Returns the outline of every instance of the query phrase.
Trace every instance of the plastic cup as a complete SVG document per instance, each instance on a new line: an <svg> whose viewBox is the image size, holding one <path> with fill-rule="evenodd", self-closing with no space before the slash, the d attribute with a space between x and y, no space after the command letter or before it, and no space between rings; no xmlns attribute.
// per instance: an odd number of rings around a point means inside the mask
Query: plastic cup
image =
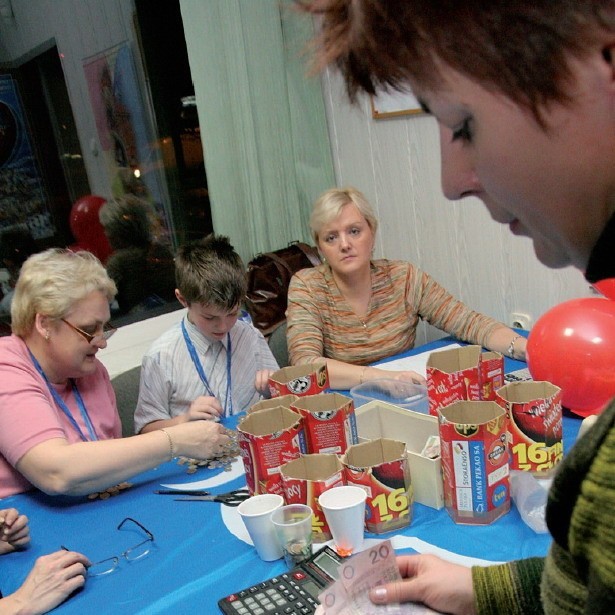
<svg viewBox="0 0 615 615"><path fill-rule="evenodd" d="M309 506L302 504L290 504L277 509L271 514L271 520L275 528L278 542L282 550L287 567L291 569L307 559L312 555L312 510Z"/></svg>
<svg viewBox="0 0 615 615"><path fill-rule="evenodd" d="M275 494L263 494L249 497L239 505L237 510L242 519L259 557L264 561L273 561L281 558L283 554L276 537L274 525L271 520L271 513L275 510L280 508L284 503L283 497Z"/></svg>
<svg viewBox="0 0 615 615"><path fill-rule="evenodd" d="M360 551L363 547L365 515L365 503L367 495L365 490L356 486L349 485L330 488L319 496L319 504L323 511L331 532L335 548L339 555L344 557Z"/></svg>

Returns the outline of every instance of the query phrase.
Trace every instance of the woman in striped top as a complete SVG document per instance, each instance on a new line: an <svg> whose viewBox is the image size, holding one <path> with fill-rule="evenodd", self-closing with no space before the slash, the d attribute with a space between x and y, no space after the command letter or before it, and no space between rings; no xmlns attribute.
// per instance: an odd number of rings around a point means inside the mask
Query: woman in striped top
<svg viewBox="0 0 615 615"><path fill-rule="evenodd" d="M387 371L367 366L374 362L411 349L415 342L417 323L422 319L462 340L524 360L526 340L504 324L471 310L424 272L410 263L384 259L372 260L377 221L371 206L362 193L353 188L327 190L315 203L310 222L313 237L325 261L323 265L298 272L291 281L288 294L287 333L290 360L292 364L308 363L322 357L326 358L331 388L346 389L370 379L386 377L424 383L424 377L412 371Z"/></svg>

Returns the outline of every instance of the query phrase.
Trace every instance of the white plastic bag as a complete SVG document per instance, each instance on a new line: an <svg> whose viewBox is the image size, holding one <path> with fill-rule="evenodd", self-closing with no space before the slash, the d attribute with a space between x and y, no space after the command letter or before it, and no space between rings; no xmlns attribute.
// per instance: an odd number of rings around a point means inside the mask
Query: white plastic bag
<svg viewBox="0 0 615 615"><path fill-rule="evenodd" d="M547 486L543 486L544 481L538 481L531 473L522 471L512 471L510 477L511 491L511 495L524 522L537 533L544 533L548 532L545 519L545 513L549 480Z"/></svg>

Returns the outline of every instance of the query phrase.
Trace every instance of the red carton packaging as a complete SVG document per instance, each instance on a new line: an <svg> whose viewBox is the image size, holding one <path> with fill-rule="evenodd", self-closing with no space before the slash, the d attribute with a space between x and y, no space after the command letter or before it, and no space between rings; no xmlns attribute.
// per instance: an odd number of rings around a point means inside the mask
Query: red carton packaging
<svg viewBox="0 0 615 615"><path fill-rule="evenodd" d="M269 379L269 389L272 398L292 394L298 396L314 395L321 393L329 387L329 382L328 373L325 360L308 364L285 367L273 373Z"/></svg>
<svg viewBox="0 0 615 615"><path fill-rule="evenodd" d="M289 395L284 395L270 399L265 399L255 403L246 410L248 414L261 410L280 406L281 407L290 408L292 402L299 398L298 396L293 394L287 394Z"/></svg>
<svg viewBox="0 0 615 615"><path fill-rule="evenodd" d="M301 397L291 403L291 409L299 413L303 417L308 453L320 453L343 454L349 446L358 442L354 404L352 398L336 393L325 393L323 394Z"/></svg>
<svg viewBox="0 0 615 615"><path fill-rule="evenodd" d="M538 381L509 383L496 391L496 400L505 410L509 420L510 440L512 453L511 458L511 469L529 471L540 477L549 476L563 458L563 429L561 389L548 382Z"/></svg>
<svg viewBox="0 0 615 615"><path fill-rule="evenodd" d="M439 410L439 425L445 506L454 521L461 524L490 524L510 510L508 434L508 421L504 409L493 401L457 401Z"/></svg>
<svg viewBox="0 0 615 615"><path fill-rule="evenodd" d="M332 537L324 514L318 502L321 493L331 488L344 485L345 483L343 467L338 456L333 454L308 454L283 465L280 469L286 504L298 503L305 504L312 508L312 531L313 541L317 543L328 541Z"/></svg>
<svg viewBox="0 0 615 615"><path fill-rule="evenodd" d="M366 526L368 531L379 534L410 525L413 499L413 493L405 443L389 439L379 438L374 440L349 447L342 459L345 470L346 484L358 486L367 491L366 508Z"/></svg>
<svg viewBox="0 0 615 615"><path fill-rule="evenodd" d="M459 348L455 348L431 353L426 364L429 411L431 415L437 416L438 409L446 406L456 401L466 400L471 401L491 401L495 399L495 391L504 384L504 363L503 356L496 352L483 352L480 346L470 345Z"/></svg>
<svg viewBox="0 0 615 615"><path fill-rule="evenodd" d="M289 409L282 407L273 407L246 415L238 424L238 441L245 470L247 485L251 495L264 493L283 494L280 466L298 457L306 451L304 431L301 416Z"/></svg>

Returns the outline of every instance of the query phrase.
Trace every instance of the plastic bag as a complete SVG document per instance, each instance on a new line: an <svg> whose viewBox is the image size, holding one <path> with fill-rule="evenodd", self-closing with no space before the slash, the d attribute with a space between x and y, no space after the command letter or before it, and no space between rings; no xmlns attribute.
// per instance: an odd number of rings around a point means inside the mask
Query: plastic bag
<svg viewBox="0 0 615 615"><path fill-rule="evenodd" d="M510 476L511 492L512 498L516 505L522 519L529 527L537 533L544 533L548 532L545 519L545 512L547 499L548 487L551 481L548 481L547 486L543 486L544 481L538 481L531 473L522 471L512 471Z"/></svg>

